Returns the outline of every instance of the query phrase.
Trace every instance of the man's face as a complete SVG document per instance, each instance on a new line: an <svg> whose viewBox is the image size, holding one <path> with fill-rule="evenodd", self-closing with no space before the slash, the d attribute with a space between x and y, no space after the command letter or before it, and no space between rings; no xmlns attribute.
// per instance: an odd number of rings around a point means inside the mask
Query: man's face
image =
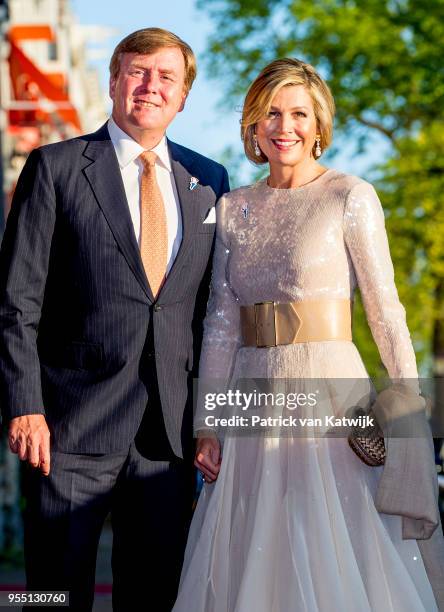
<svg viewBox="0 0 444 612"><path fill-rule="evenodd" d="M119 127L143 146L152 140L154 146L162 137L166 129L178 112L183 109L186 97L184 82L185 76L185 65L184 58L180 49L176 47L163 47L151 54L147 55L132 53L124 53L121 58L120 69L118 76L110 79L110 96L113 101L113 117Z"/></svg>

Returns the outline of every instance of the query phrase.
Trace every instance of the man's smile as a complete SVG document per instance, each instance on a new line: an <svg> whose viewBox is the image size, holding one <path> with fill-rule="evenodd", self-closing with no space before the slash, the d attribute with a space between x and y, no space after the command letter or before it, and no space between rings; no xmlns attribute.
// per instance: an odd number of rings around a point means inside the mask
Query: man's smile
<svg viewBox="0 0 444 612"><path fill-rule="evenodd" d="M157 108L161 106L150 101L146 101L138 98L134 100L134 103L141 106L145 108Z"/></svg>

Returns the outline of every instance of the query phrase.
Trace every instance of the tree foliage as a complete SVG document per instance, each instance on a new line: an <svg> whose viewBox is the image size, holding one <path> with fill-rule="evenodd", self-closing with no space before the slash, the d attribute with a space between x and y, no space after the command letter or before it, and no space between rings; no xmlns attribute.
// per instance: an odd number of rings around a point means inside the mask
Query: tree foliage
<svg viewBox="0 0 444 612"><path fill-rule="evenodd" d="M444 322L444 124L442 119L432 122L418 133L397 140L393 158L383 165L384 174L380 182L380 191L387 213L387 225L400 296L408 311L410 328L414 339L419 357L429 363L436 374L443 374L444 340L443 326Z"/></svg>
<svg viewBox="0 0 444 612"><path fill-rule="evenodd" d="M214 30L208 42L208 66L210 76L224 79L229 98L238 100L264 65L277 57L293 56L312 63L329 83L337 105L336 129L374 159L378 159L378 152L371 149L370 131L376 131L390 143L390 158L379 160L377 187L387 214L387 225L399 293L408 313L408 321L420 361L425 365L444 358L444 155L444 64L443 60L444 22L444 0L423 3L417 0L199 0L198 4L213 20ZM362 310L358 303L355 336L371 374L379 373L380 362L366 326Z"/></svg>
<svg viewBox="0 0 444 612"><path fill-rule="evenodd" d="M208 65L211 75L224 78L230 94L243 94L249 84L266 63L277 57L296 56L312 63L328 80L336 99L338 127L355 127L360 126L376 129L392 140L433 121L444 106L444 64L442 60L442 42L444 38L444 0L435 0L431 3L408 0L389 1L379 0L246 0L199 0L198 5L206 10L215 23L214 31L209 41Z"/></svg>

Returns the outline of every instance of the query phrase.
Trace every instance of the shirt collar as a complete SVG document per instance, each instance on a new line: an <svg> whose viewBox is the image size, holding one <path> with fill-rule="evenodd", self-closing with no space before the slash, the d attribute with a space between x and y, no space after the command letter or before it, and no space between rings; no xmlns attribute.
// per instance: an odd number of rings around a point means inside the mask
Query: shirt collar
<svg viewBox="0 0 444 612"><path fill-rule="evenodd" d="M119 165L122 170L125 167L136 160L145 149L130 136L119 127L111 116L108 122L108 129L112 143L115 149ZM171 165L166 137L165 134L158 144L152 150L157 156L162 165L171 173Z"/></svg>

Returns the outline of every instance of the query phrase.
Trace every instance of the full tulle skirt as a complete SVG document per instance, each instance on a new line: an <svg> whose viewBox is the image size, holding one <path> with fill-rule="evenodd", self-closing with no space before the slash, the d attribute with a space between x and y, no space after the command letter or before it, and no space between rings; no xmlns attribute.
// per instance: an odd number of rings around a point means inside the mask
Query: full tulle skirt
<svg viewBox="0 0 444 612"><path fill-rule="evenodd" d="M221 470L215 484L204 483L191 526L178 596L173 612L329 612L336 610L343 612L435 612L437 607L416 540L402 540L401 517L377 513L374 500L382 468L366 466L351 450L345 437L334 438L279 435L271 438L269 434L261 436L227 436L224 442ZM355 345L346 342L318 343L266 350L246 349L239 351L233 377L252 376L315 376L367 377ZM341 403L337 393L330 403L330 410L339 415ZM340 372L336 369L337 362L342 364Z"/></svg>

